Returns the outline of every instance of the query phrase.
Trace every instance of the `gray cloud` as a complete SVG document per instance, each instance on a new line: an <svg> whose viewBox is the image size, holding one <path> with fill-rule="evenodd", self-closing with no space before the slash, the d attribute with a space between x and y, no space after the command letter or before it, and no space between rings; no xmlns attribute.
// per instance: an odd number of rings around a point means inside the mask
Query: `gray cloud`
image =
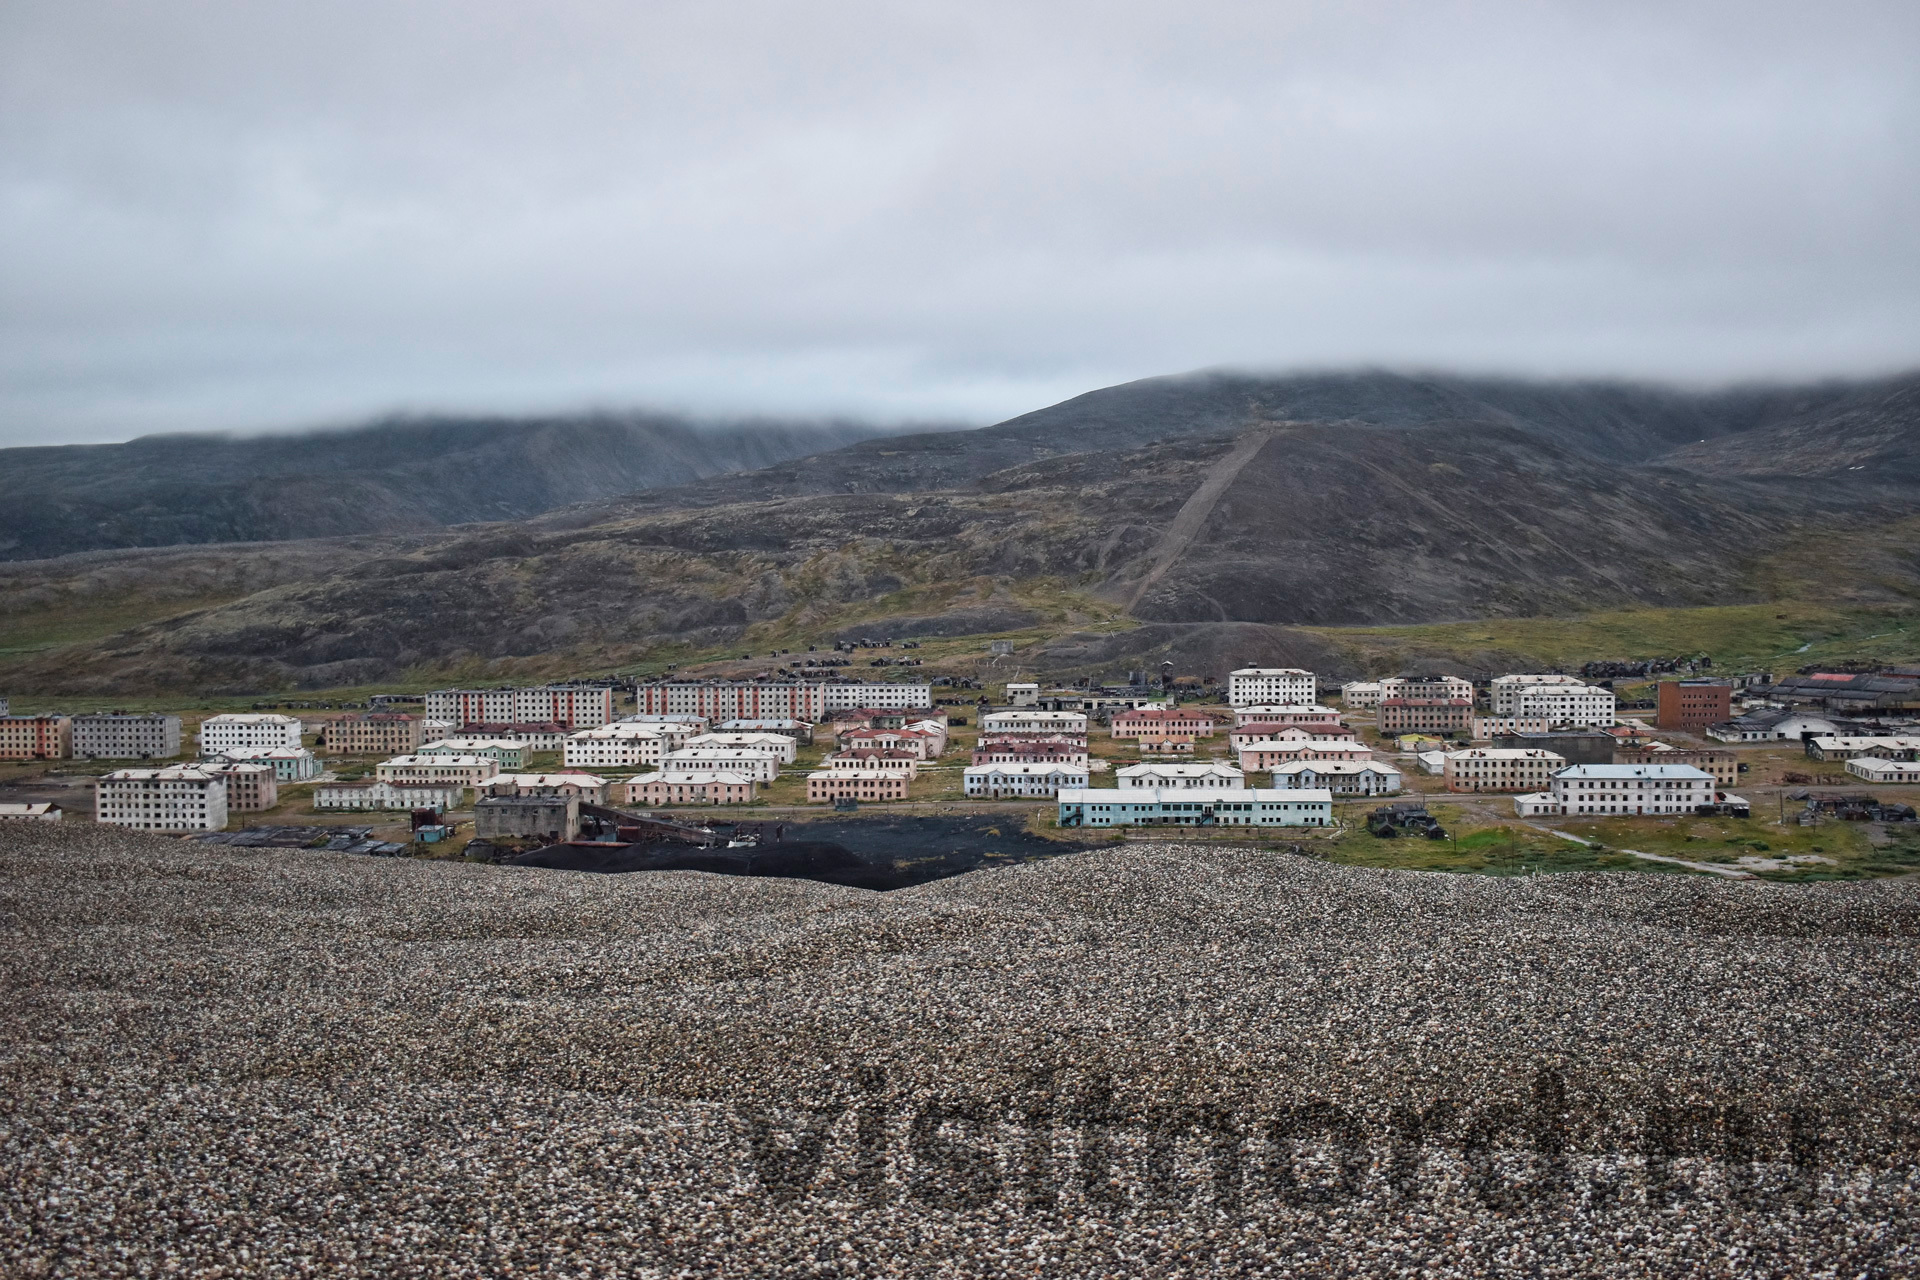
<svg viewBox="0 0 1920 1280"><path fill-rule="evenodd" d="M1909 4L1476 4L1018 5L551 3L111 4L14 0L0 17L0 444L114 438L160 429L302 425L397 409L536 410L604 405L994 419L1111 381L1211 364L1289 367L1360 363L1701 379L1873 371L1920 362L1920 10Z"/></svg>

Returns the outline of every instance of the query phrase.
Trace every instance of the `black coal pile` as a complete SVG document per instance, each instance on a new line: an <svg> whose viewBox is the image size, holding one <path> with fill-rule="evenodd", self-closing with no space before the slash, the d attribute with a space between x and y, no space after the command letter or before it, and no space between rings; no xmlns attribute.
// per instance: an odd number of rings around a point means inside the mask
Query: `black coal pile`
<svg viewBox="0 0 1920 1280"><path fill-rule="evenodd" d="M1920 889L1907 881L1791 886L1639 876L1457 877L1335 867L1278 852L1171 844L1092 850L883 893L767 875L614 875L201 844L88 825L14 824L0 838L0 1276L1184 1276L1895 1277L1920 1269Z"/></svg>

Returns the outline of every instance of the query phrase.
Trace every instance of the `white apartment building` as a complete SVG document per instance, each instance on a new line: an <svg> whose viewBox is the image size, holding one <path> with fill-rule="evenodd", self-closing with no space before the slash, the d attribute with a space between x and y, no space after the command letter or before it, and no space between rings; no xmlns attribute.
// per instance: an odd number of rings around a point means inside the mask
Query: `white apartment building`
<svg viewBox="0 0 1920 1280"><path fill-rule="evenodd" d="M784 764L794 764L797 754L797 742L791 737L779 734L748 732L715 732L688 738L683 745L683 749L719 748L724 749L757 749L774 755Z"/></svg>
<svg viewBox="0 0 1920 1280"><path fill-rule="evenodd" d="M826 717L825 684L811 681L666 681L637 688L637 712L653 714L689 714L701 716L712 722L731 719L789 718L817 723Z"/></svg>
<svg viewBox="0 0 1920 1280"><path fill-rule="evenodd" d="M401 785L426 785L435 784L479 787L493 778L500 772L496 761L490 757L437 754L399 756L377 764L375 773L378 780Z"/></svg>
<svg viewBox="0 0 1920 1280"><path fill-rule="evenodd" d="M1541 749L1477 748L1447 753L1444 774L1448 790L1458 792L1507 791L1527 791L1549 787L1554 775L1568 766L1565 758L1557 753Z"/></svg>
<svg viewBox="0 0 1920 1280"><path fill-rule="evenodd" d="M1085 738L1088 731L1088 717L1082 712L1050 711L1027 708L1017 708L986 713L980 717L980 730L981 734L1028 733L1064 734Z"/></svg>
<svg viewBox="0 0 1920 1280"><path fill-rule="evenodd" d="M482 756L494 759L501 770L517 771L524 765L527 746L522 740L515 738L467 737L451 737L425 744L415 753L422 755L449 755Z"/></svg>
<svg viewBox="0 0 1920 1280"><path fill-rule="evenodd" d="M1350 710L1373 710L1377 708L1382 697L1382 685L1376 681L1354 681L1343 684L1340 688L1340 696L1344 708Z"/></svg>
<svg viewBox="0 0 1920 1280"><path fill-rule="evenodd" d="M1586 683L1581 677L1555 673L1511 674L1497 677L1490 682L1489 709L1495 716L1522 714L1518 703L1521 693L1528 689L1558 686L1581 687Z"/></svg>
<svg viewBox="0 0 1920 1280"><path fill-rule="evenodd" d="M888 682L850 682L830 681L824 685L824 709L829 711L864 708L891 709L928 707L932 705L931 685Z"/></svg>
<svg viewBox="0 0 1920 1280"><path fill-rule="evenodd" d="M563 746L563 765L568 768L629 768L657 764L684 739L662 732L667 726L652 724L633 724L622 722L570 734ZM674 725L675 729L686 729L686 725Z"/></svg>
<svg viewBox="0 0 1920 1280"><path fill-rule="evenodd" d="M349 783L323 784L315 788L313 798L315 811L400 811L431 808L443 813L462 807L467 789L457 785L425 784L399 784L381 781L363 780Z"/></svg>
<svg viewBox="0 0 1920 1280"><path fill-rule="evenodd" d="M301 746L302 725L299 718L277 714L246 713L215 715L201 722L198 737L201 753L211 755L237 749L259 748L268 749L285 747L296 748Z"/></svg>
<svg viewBox="0 0 1920 1280"><path fill-rule="evenodd" d="M1309 728L1317 725L1331 727L1340 725L1340 715L1335 709L1312 703L1298 704L1257 704L1233 708L1235 728L1253 724L1282 726L1293 725Z"/></svg>
<svg viewBox="0 0 1920 1280"><path fill-rule="evenodd" d="M1391 765L1373 761L1317 760L1297 761L1271 770L1274 787L1281 790L1322 789L1338 795L1385 795L1398 793L1402 787L1402 771Z"/></svg>
<svg viewBox="0 0 1920 1280"><path fill-rule="evenodd" d="M1114 773L1118 788L1204 788L1212 790L1238 789L1245 787L1245 776L1239 768L1220 762L1165 763L1150 762L1122 767Z"/></svg>
<svg viewBox="0 0 1920 1280"><path fill-rule="evenodd" d="M1056 796L1065 789L1087 787L1089 776L1086 768L1053 763L1012 763L969 766L963 771L965 794L970 797L992 798L1009 797L1031 798Z"/></svg>
<svg viewBox="0 0 1920 1280"><path fill-rule="evenodd" d="M73 757L80 759L167 759L181 754L182 726L179 716L115 713L76 714L72 719Z"/></svg>
<svg viewBox="0 0 1920 1280"><path fill-rule="evenodd" d="M1228 704L1237 707L1267 704L1313 704L1317 699L1317 679L1313 672L1295 668L1246 668L1235 670L1229 674Z"/></svg>
<svg viewBox="0 0 1920 1280"><path fill-rule="evenodd" d="M1474 692L1471 680L1449 675L1392 676L1381 680L1381 699L1416 697L1433 697L1474 699Z"/></svg>
<svg viewBox="0 0 1920 1280"><path fill-rule="evenodd" d="M1516 717L1526 719L1545 719L1555 726L1612 728L1616 721L1616 697L1611 690L1576 683L1521 687L1509 693Z"/></svg>
<svg viewBox="0 0 1920 1280"><path fill-rule="evenodd" d="M1551 800L1565 816L1690 813L1699 805L1716 803L1715 780L1710 773L1688 765L1573 765L1562 770L1552 778Z"/></svg>
<svg viewBox="0 0 1920 1280"><path fill-rule="evenodd" d="M105 774L96 783L96 822L150 831L173 832L225 829L228 821L227 790L224 777L187 764L156 769L128 769Z"/></svg>
<svg viewBox="0 0 1920 1280"><path fill-rule="evenodd" d="M1058 798L1058 824L1063 827L1169 825L1331 826L1332 793L1326 790L1230 789L1226 790L1115 788L1062 790Z"/></svg>
<svg viewBox="0 0 1920 1280"><path fill-rule="evenodd" d="M778 756L767 751L745 748L685 748L665 754L661 762L660 772L667 774L704 773L721 772L738 774L760 783L771 783L778 775L781 763Z"/></svg>
<svg viewBox="0 0 1920 1280"><path fill-rule="evenodd" d="M533 687L493 689L445 689L426 694L423 713L427 718L451 721L458 725L558 723L576 729L605 725L614 718L613 689L602 687L553 685Z"/></svg>

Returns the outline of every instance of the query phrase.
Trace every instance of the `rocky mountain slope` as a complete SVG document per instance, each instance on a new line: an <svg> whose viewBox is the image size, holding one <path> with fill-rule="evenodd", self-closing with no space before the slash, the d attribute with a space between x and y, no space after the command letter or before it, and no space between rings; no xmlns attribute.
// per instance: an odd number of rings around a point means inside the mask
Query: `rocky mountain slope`
<svg viewBox="0 0 1920 1280"><path fill-rule="evenodd" d="M754 469L883 434L885 429L846 423L764 422L706 427L659 415L511 420L391 421L348 430L251 437L155 436L120 444L0 450L0 472L9 476L9 500L0 506L0 559L37 559L81 550L293 539L433 530L457 523L525 518L561 505L683 483L727 472Z"/></svg>
<svg viewBox="0 0 1920 1280"><path fill-rule="evenodd" d="M1298 629L1751 603L1783 590L1768 558L1825 539L1884 534L1920 511L1920 496L1892 467L1835 471L1831 459L1912 449L1916 381L1706 395L1624 387L1558 387L1359 375L1338 395L1335 380L1167 379L1104 391L985 430L877 440L751 472L356 551L347 565L315 557L313 573L272 576L270 586L23 658L3 674L12 687L104 693L173 685L228 690L357 684L425 673L496 675L614 667L741 642L810 643L862 628L900 635L970 635L1038 627L1055 632L1039 656L1070 670L1165 652L1233 663L1288 653L1329 671L1325 641ZM1920 558L1897 536L1873 555L1834 560L1821 591L1865 573L1878 608L1920 602ZM58 595L67 561L13 567L8 590ZM1797 451L1771 440L1818 442Z"/></svg>

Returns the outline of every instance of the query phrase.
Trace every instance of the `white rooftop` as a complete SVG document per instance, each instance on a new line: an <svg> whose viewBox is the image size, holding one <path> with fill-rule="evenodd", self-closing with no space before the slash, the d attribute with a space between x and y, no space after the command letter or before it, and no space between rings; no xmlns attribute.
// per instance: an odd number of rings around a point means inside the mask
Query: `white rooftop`
<svg viewBox="0 0 1920 1280"><path fill-rule="evenodd" d="M1689 765L1649 764L1633 765L1613 765L1584 764L1571 766L1555 775L1558 779L1591 780L1631 780L1636 779L1713 780L1712 774Z"/></svg>

